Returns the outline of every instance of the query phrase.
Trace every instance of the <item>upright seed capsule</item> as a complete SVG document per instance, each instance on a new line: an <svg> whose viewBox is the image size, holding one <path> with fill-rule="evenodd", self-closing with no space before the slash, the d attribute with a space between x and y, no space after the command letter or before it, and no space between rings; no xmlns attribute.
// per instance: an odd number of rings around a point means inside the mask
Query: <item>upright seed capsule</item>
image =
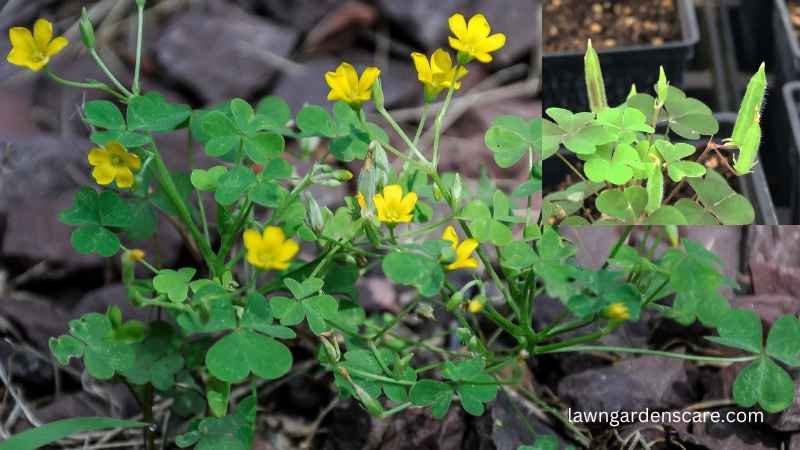
<svg viewBox="0 0 800 450"><path fill-rule="evenodd" d="M592 46L591 40L588 40L587 49L584 60L585 64L585 71L586 85L591 111L595 113L599 113L609 108L606 95L606 90L601 67L597 53Z"/></svg>
<svg viewBox="0 0 800 450"><path fill-rule="evenodd" d="M739 177L750 172L755 163L762 136L761 128L759 123L755 122L750 127L745 134L743 139L739 145L739 156L734 163L734 169Z"/></svg>
<svg viewBox="0 0 800 450"><path fill-rule="evenodd" d="M767 82L765 71L765 65L763 62L759 69L749 82L736 121L731 139L734 144L741 147L749 128L754 123L758 123L759 116L766 92Z"/></svg>

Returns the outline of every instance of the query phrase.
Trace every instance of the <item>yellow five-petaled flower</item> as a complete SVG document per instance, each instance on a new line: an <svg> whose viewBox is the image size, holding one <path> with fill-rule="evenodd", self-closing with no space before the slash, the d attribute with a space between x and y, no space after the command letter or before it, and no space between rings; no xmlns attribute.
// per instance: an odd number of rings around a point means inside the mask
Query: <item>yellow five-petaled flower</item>
<svg viewBox="0 0 800 450"><path fill-rule="evenodd" d="M386 185L381 193L374 195L373 200L376 209L378 213L378 219L382 222L390 224L405 223L411 222L413 218L413 212L418 198L416 193L412 192L403 195L403 190L401 185Z"/></svg>
<svg viewBox="0 0 800 450"><path fill-rule="evenodd" d="M442 239L451 243L453 249L456 253L456 257L455 261L445 267L449 270L468 269L478 267L478 260L471 256L480 244L474 239L466 239L462 242L459 242L459 238L453 226L447 226L443 232Z"/></svg>
<svg viewBox="0 0 800 450"><path fill-rule="evenodd" d="M354 107L359 107L364 103L370 101L372 97L372 88L376 81L380 75L380 70L375 67L367 67L364 71L360 78L355 68L350 63L343 63L333 72L326 72L325 79L331 90L328 95L328 100L333 101L342 101Z"/></svg>
<svg viewBox="0 0 800 450"><path fill-rule="evenodd" d="M9 30L9 37L12 47L6 58L9 63L38 72L48 64L51 58L63 50L68 44L68 40L62 36L53 38L53 24L45 19L39 19L34 24L33 31L23 27L14 27Z"/></svg>
<svg viewBox="0 0 800 450"><path fill-rule="evenodd" d="M127 188L131 188L134 184L134 180L133 171L141 169L141 162L138 156L127 151L120 143L113 141L109 141L104 147L91 149L88 155L89 164L94 167L92 175L97 183L104 186L109 185L112 181L116 181L117 187L122 189Z"/></svg>
<svg viewBox="0 0 800 450"><path fill-rule="evenodd" d="M452 87L456 90L461 88L460 80L468 73L467 69L462 66L454 66L452 59L449 53L441 49L437 49L429 59L423 54L416 52L411 55L418 73L418 79L425 85L425 95L427 100L431 101L437 97L444 89L449 89Z"/></svg>
<svg viewBox="0 0 800 450"><path fill-rule="evenodd" d="M299 250L299 245L294 241L290 239L286 239L284 232L280 227L267 226L262 233L255 229L249 229L244 232L243 237L244 243L247 253L247 261L252 265L260 269L265 270L275 269L280 270L284 270L288 268L291 261Z"/></svg>
<svg viewBox="0 0 800 450"><path fill-rule="evenodd" d="M482 14L478 14L472 17L468 22L462 14L456 14L449 18L450 29L455 36L450 36L449 39L450 46L468 59L474 58L483 63L490 63L493 59L491 53L500 49L506 44L506 36L501 33L490 35L491 28L486 18Z"/></svg>

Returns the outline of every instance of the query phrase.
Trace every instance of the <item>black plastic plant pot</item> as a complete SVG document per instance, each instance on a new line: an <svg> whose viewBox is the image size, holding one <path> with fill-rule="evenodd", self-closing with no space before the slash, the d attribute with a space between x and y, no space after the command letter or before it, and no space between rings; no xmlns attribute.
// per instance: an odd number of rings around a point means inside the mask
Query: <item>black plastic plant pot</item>
<svg viewBox="0 0 800 450"><path fill-rule="evenodd" d="M678 11L682 39L657 46L633 46L604 49L598 52L603 70L609 104L616 105L623 103L634 83L640 91L650 90L657 80L659 72L659 66L663 66L671 84L678 87L682 85L687 64L694 54L694 48L699 40L699 28L692 0L677 0L676 4ZM545 108L552 107L560 107L575 111L586 111L589 107L584 78L584 51L544 53L542 60L543 104Z"/></svg>
<svg viewBox="0 0 800 450"><path fill-rule="evenodd" d="M786 110L786 114L791 132L789 148L790 153L789 164L789 169L791 173L796 175L797 171L800 167L800 105L800 81L794 81L784 85L783 90L783 100ZM796 176L785 179L789 182L790 198L790 203L792 224L800 224L800 182L797 181Z"/></svg>
<svg viewBox="0 0 800 450"><path fill-rule="evenodd" d="M733 180L732 187L738 192L749 200L755 211L755 217L754 224L763 225L779 225L778 217L767 182L766 177L761 164L756 164L751 173L742 177L738 177ZM545 196L557 190L571 172L568 166L558 158L554 156L544 162L543 191ZM719 113L715 114L720 124L720 131L717 136L730 136L737 116L732 113ZM563 148L558 152L573 165L579 162L577 157ZM800 116L797 120L798 131L795 136L800 136ZM688 142L695 145L704 145L705 141ZM800 83L796 83L799 90Z"/></svg>
<svg viewBox="0 0 800 450"><path fill-rule="evenodd" d="M787 82L800 79L800 43L795 32L794 27L790 20L789 11L786 0L774 0L773 15L773 32L775 72L780 86Z"/></svg>
<svg viewBox="0 0 800 450"><path fill-rule="evenodd" d="M747 72L755 72L762 62L766 62L768 67L772 67L772 41L773 37L772 16L774 5L771 0L741 0L737 8L726 8L725 12L732 15L736 25L733 29L739 55L738 61L740 69Z"/></svg>

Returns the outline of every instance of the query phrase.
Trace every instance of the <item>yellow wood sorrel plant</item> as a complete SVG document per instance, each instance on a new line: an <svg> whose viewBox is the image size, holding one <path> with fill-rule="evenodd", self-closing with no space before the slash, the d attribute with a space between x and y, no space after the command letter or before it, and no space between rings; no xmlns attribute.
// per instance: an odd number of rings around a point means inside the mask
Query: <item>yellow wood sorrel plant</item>
<svg viewBox="0 0 800 450"><path fill-rule="evenodd" d="M749 201L731 188L727 179L747 175L755 164L761 140L760 114L767 86L764 64L750 81L731 137L719 143L713 140L719 131L719 125L710 108L669 84L663 69L655 86L655 96L637 92L634 85L625 104L614 107L607 105L605 86L598 55L589 42L585 60L586 87L591 111L574 113L563 108L551 107L545 111L551 120L543 120L543 158L558 157L579 181L545 197L543 216L548 222L574 225L603 224L698 225L718 224L745 225L754 222L755 212ZM723 152L739 151L732 166ZM706 156L717 156L716 164L706 163ZM697 150L696 141L701 141L703 150Z"/></svg>
<svg viewBox="0 0 800 450"><path fill-rule="evenodd" d="M678 243L658 260L652 256L664 233L637 249L627 246L629 227L600 271L581 268L574 263L575 247L553 227L539 225L531 205L541 186L542 121L534 118L498 117L486 134L486 144L502 168L525 163L531 176L508 196L485 179L474 194L458 175L439 172L441 130L450 104L470 64L488 62L505 41L480 14L468 20L458 13L449 20L455 57L442 49L429 56L413 54L427 108L444 95L434 122L433 148L422 148L420 137L427 124L424 113L415 136L408 136L384 107L379 68L361 71L346 63L326 75L334 114L319 106L306 106L293 118L285 101L270 96L254 107L239 98L205 111L170 103L156 92L141 93L139 81L144 0L137 0L139 18L137 55L132 87L121 85L96 52L93 28L85 14L80 26L85 46L112 83L71 81L55 76L46 64L65 43L52 45L52 26L39 21L32 31L13 28L11 63L42 71L64 85L106 92L118 101L90 101L82 110L96 148L87 149L87 166L98 186L83 187L60 219L75 228L71 240L77 252L121 257L122 278L134 306L157 310L159 319L146 323L125 319L117 307L71 320L68 334L50 340L51 350L61 364L82 357L88 376L127 384L142 406L144 422L122 422L99 418L58 422L14 437L0 445L0 450L34 448L77 431L109 427L144 427L145 446L153 450L159 433L153 413L154 397L173 398L172 411L192 419L174 443L199 449L248 449L253 445L257 391L233 407L232 390L237 385L279 379L291 371L294 357L285 342L303 339L314 343L319 364L331 374L341 397L357 399L373 416L386 417L410 408L428 408L441 419L456 400L469 414L482 415L502 384L512 386L536 402L536 396L519 385L522 369L532 355L569 351L634 352L721 363L749 361L733 391L738 402L775 411L791 405L794 386L785 371L773 361L797 366L800 322L792 316L777 321L763 347L760 322L752 312L732 310L717 292L725 282L714 256L692 242ZM717 342L755 354L726 358L614 347L584 347L634 319L646 308L660 311L687 325L698 319L719 331ZM355 282L378 267L393 283L414 291L414 298L400 313L368 317L359 303ZM154 237L159 213L176 225L197 258L195 267L157 268L134 243ZM170 171L153 139L156 134L182 132L199 144L220 165L183 174ZM356 196L334 211L319 205L307 190L313 186L337 186L353 177L330 163L363 160ZM459 326L440 335L415 337L403 326L409 313L434 321L433 311L452 316ZM534 299L545 292L566 305L565 315L549 325L534 327ZM297 141L296 157L310 158L309 141L325 141L327 150L303 173L287 161L286 139ZM370 101L406 147L396 149L380 126L368 120L362 107ZM460 285L446 275L456 270L469 275L471 280ZM398 169L390 163L390 153L403 165Z"/></svg>

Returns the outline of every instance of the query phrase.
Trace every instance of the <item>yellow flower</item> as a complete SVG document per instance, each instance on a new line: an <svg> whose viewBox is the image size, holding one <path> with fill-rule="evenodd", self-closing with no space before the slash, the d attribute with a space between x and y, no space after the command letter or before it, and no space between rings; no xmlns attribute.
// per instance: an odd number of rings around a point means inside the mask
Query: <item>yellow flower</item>
<svg viewBox="0 0 800 450"><path fill-rule="evenodd" d="M358 204L362 210L367 209L368 206L366 202L366 199L363 193L359 192L358 192L356 196L356 199Z"/></svg>
<svg viewBox="0 0 800 450"><path fill-rule="evenodd" d="M486 18L482 14L478 14L472 17L468 24L463 14L456 14L449 18L450 29L455 36L449 36L449 42L451 47L460 52L460 56L465 54L468 59L474 58L483 63L490 63L493 59L490 53L500 49L506 44L506 36L501 33L490 35L491 28Z"/></svg>
<svg viewBox="0 0 800 450"><path fill-rule="evenodd" d="M113 141L107 142L104 148L95 148L91 149L88 155L89 164L94 167L92 175L98 184L105 186L116 180L118 188L131 188L134 183L133 171L141 169L141 162L138 156L129 152L120 143Z"/></svg>
<svg viewBox="0 0 800 450"><path fill-rule="evenodd" d="M459 238L453 226L447 226L443 232L442 236L442 240L451 242L452 247L456 254L456 260L445 268L449 270L455 270L465 268L478 268L478 260L472 257L472 255L479 245L477 241L473 239L467 239L460 243L459 242Z"/></svg>
<svg viewBox="0 0 800 450"><path fill-rule="evenodd" d="M625 304L621 303L614 303L607 307L605 311L605 314L609 319L617 321L623 321L628 320L630 316L630 312L628 308Z"/></svg>
<svg viewBox="0 0 800 450"><path fill-rule="evenodd" d="M391 224L412 222L413 217L413 212L418 198L416 193L410 192L404 196L401 185L388 185L383 188L383 193L374 195L373 200L378 213L378 219L382 222Z"/></svg>
<svg viewBox="0 0 800 450"><path fill-rule="evenodd" d="M141 262L145 259L145 255L146 256L144 251L140 249L130 249L126 254L127 257L130 261L135 262Z"/></svg>
<svg viewBox="0 0 800 450"><path fill-rule="evenodd" d="M63 50L68 45L68 41L64 36L53 38L53 24L45 19L38 19L34 25L33 31L23 27L14 27L9 30L9 36L12 47L6 58L9 63L19 66L28 68L37 73L48 64L51 58Z"/></svg>
<svg viewBox="0 0 800 450"><path fill-rule="evenodd" d="M468 73L467 69L461 66L454 66L450 54L442 49L437 49L429 59L423 54L415 52L411 55L418 73L418 79L424 84L426 99L432 100L444 90L452 87L456 90L461 88L460 80Z"/></svg>
<svg viewBox="0 0 800 450"><path fill-rule="evenodd" d="M284 270L288 268L291 261L299 250L299 246L295 241L286 239L282 229L274 226L267 226L262 233L254 229L249 229L244 232L243 237L245 247L247 251L247 261L252 265L260 269L265 270L275 269L280 270Z"/></svg>
<svg viewBox="0 0 800 450"><path fill-rule="evenodd" d="M477 298L475 298L468 303L467 309L470 313L474 314L478 314L479 313L484 309L484 305L485 301L481 299Z"/></svg>
<svg viewBox="0 0 800 450"><path fill-rule="evenodd" d="M351 64L343 63L333 72L326 72L325 77L327 83L331 89L328 95L328 100L333 101L342 101L347 103L354 107L358 107L372 98L372 87L380 75L380 69L373 67L366 68L360 78L355 68Z"/></svg>

